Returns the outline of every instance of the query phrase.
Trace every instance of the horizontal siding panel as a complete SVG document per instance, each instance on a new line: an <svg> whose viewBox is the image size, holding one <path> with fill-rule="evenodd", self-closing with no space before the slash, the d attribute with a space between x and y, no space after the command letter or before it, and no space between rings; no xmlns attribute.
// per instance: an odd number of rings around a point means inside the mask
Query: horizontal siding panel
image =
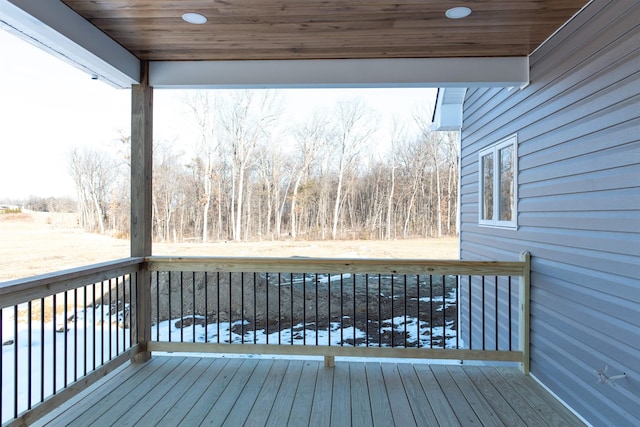
<svg viewBox="0 0 640 427"><path fill-rule="evenodd" d="M561 246L521 240L517 238L517 233L512 230L513 236L498 237L497 234L510 231L494 229L491 238L491 248L506 253L518 254L524 251L529 251L532 255L551 260L560 260L569 264L602 272L615 272L621 276L634 279L638 277L640 267L637 257L618 254L613 254L599 251L595 248L591 249L581 249L568 246ZM465 233L465 242L474 243L479 246L487 246L487 235ZM461 232L466 232L464 225Z"/></svg>
<svg viewBox="0 0 640 427"><path fill-rule="evenodd" d="M518 222L521 227L535 227L552 229L561 228L580 230L607 231L616 232L638 232L640 229L640 211L619 211L615 212L591 211L584 211L582 212L520 212L518 218ZM477 218L477 204L474 206L470 206ZM466 217L466 221L471 221L475 218L470 217ZM461 210L461 212L470 212L466 211Z"/></svg>
<svg viewBox="0 0 640 427"><path fill-rule="evenodd" d="M575 175L567 176L550 180L539 181L531 183L520 183L518 191L519 197L525 199L532 197L544 196L550 194L558 195L565 194L595 192L613 190L620 188L640 188L640 164L633 165L625 165L615 168L586 173L581 175Z"/></svg>
<svg viewBox="0 0 640 427"><path fill-rule="evenodd" d="M538 361L532 361L531 368L536 371L535 376L545 384L553 383L557 385L556 392L569 401L574 402L573 408L586 418L595 426L636 427L635 409L626 409L637 407L629 392L620 392L612 387L595 383L597 378L595 374L595 369L603 369L602 360L595 360L594 366L584 363L576 363L576 355L587 355L595 353L578 351L574 345L579 343L570 337L565 339L565 346L561 347L554 345L552 339L557 337L550 334L548 330L541 329L536 339L532 341L531 348L537 350L541 355ZM602 406L608 408L603 411Z"/></svg>
<svg viewBox="0 0 640 427"><path fill-rule="evenodd" d="M555 178L572 176L629 166L637 166L640 162L640 142L635 142L624 145L617 145L608 149L602 150L597 153L585 155L548 164L543 167L531 168L519 171L518 178L519 185L539 181L550 180Z"/></svg>
<svg viewBox="0 0 640 427"><path fill-rule="evenodd" d="M567 212L572 211L610 211L614 206L616 210L640 210L640 188L624 188L624 189L586 193L572 194L553 195L545 197L538 197L519 200L518 208L519 212L550 212L563 211Z"/></svg>
<svg viewBox="0 0 640 427"><path fill-rule="evenodd" d="M548 276L575 283L587 288L596 290L604 294L623 298L634 303L640 303L640 292L638 292L640 285L640 276L635 278L622 277L613 272L597 272L587 268L574 266L554 260L544 259L534 257L532 260L532 270L537 271L544 271Z"/></svg>
<svg viewBox="0 0 640 427"><path fill-rule="evenodd" d="M633 105L637 105L637 96L632 95L640 88L640 81L637 74L630 76L626 79L613 85L605 92L587 97L577 102L565 105L562 110L557 110L552 114L540 118L528 117L532 123L520 132L520 141L526 141L540 135L544 135L564 129L589 120L599 120L601 115L614 111L618 111L625 106L630 106L633 113ZM511 134L517 129L510 129Z"/></svg>
<svg viewBox="0 0 640 427"><path fill-rule="evenodd" d="M478 140L499 132L505 136L516 131L518 120L525 116L532 123L543 121L548 115L574 104L582 97L586 97L627 76L625 70L618 70L618 62L625 62L631 73L638 71L634 65L640 44L640 35L637 31L638 23L632 15L625 20L624 35L614 43L604 45L597 39L593 42L597 45L582 46L589 49L604 50L590 65L589 69L575 68L585 61L584 57L562 54L562 67L553 68L557 74L549 76L531 76L531 84L526 91L513 92L513 96L503 99L502 105L492 111L493 116L492 120L478 120L474 117L469 117L470 126L465 126L466 135ZM582 91L581 85L593 80L594 75L613 69L606 77L613 80L594 80L595 87L589 87ZM563 79L555 80L560 74L567 74Z"/></svg>
<svg viewBox="0 0 640 427"><path fill-rule="evenodd" d="M617 37L613 38L607 34L613 21L616 21L617 36L622 37L638 25L638 21L634 19L638 12L638 3L624 1L614 7L608 7L614 2L610 1L595 1L570 23L571 31L559 31L552 39L545 43L535 52L530 57L531 76L532 80L547 79L558 79L569 69L573 69L577 64L581 64L596 52L602 54L602 50L608 48L617 41ZM570 65L566 65L568 60L574 60Z"/></svg>
<svg viewBox="0 0 640 427"><path fill-rule="evenodd" d="M624 322L636 327L640 327L640 319L637 302L622 296L613 295L602 292L600 290L587 287L553 277L540 273L532 272L532 279L535 278L537 284L536 288L547 291L551 294L558 298L578 303L588 308L593 316L598 316L598 312L604 315L610 311L610 316ZM601 282L602 288L606 288L611 282L615 282L617 277L613 276ZM629 280L631 279L618 278L618 280ZM640 351L640 339L637 344ZM635 281L636 287L639 281Z"/></svg>
<svg viewBox="0 0 640 427"><path fill-rule="evenodd" d="M596 152L610 147L613 140L617 146L639 141L637 114L639 100L637 95L629 101L603 111L597 121L587 119L576 121L554 132L554 138L558 143L549 148L547 135L531 138L519 146L518 152L522 163L521 167L528 168L544 165L555 159L566 159Z"/></svg>
<svg viewBox="0 0 640 427"><path fill-rule="evenodd" d="M629 337L622 341L614 342L608 333L593 329L590 325L576 321L573 317L565 316L560 312L548 307L541 302L532 303L532 318L536 319L535 326L531 329L542 333L536 334L536 340L547 340L555 346L561 347L557 343L565 343L574 339L582 345L581 351L572 354L584 356L581 362L593 369L592 373L595 377L595 369L604 368L605 364L618 371L631 373L625 369L631 366L634 371L639 370L634 364L634 359L637 360L637 346L631 345ZM602 354L602 349L610 349L611 353ZM572 301L560 301L565 304L570 304ZM566 333L569 328L572 332L570 335Z"/></svg>
<svg viewBox="0 0 640 427"><path fill-rule="evenodd" d="M615 356L621 366L631 366L635 355L640 351L640 343L634 339L634 326L628 323L619 324L610 320L608 316L598 316L591 315L589 310L584 306L575 303L570 299L565 300L539 289L532 293L532 302L531 309L538 324L546 324L551 321L547 318L547 314L541 315L540 308L544 308L549 313L555 312L560 313L569 305L578 310L572 310L571 316L558 316L559 322L555 324L555 329L566 334L569 321L572 327L571 336L589 345L591 351L605 349L615 349L622 352L620 356L625 355L626 359Z"/></svg>

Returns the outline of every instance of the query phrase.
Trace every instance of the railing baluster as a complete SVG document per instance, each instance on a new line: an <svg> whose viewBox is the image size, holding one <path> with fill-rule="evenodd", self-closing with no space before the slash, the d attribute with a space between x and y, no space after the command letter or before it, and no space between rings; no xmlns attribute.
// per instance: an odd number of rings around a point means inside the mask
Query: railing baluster
<svg viewBox="0 0 640 427"><path fill-rule="evenodd" d="M404 307L404 346L406 349L407 345L407 278L406 273L403 277Z"/></svg>
<svg viewBox="0 0 640 427"><path fill-rule="evenodd" d="M442 309L443 315L442 338L442 349L446 348L446 330L447 324L446 319L447 321L446 314L446 294L447 296L446 287L446 277L444 274L442 277Z"/></svg>
<svg viewBox="0 0 640 427"><path fill-rule="evenodd" d="M28 321L27 330L28 335L27 364L27 409L31 409L32 405L32 303L30 300L27 305L28 306L27 323ZM16 376L18 373L16 370Z"/></svg>
<svg viewBox="0 0 640 427"><path fill-rule="evenodd" d="M481 283L481 315L482 337L481 335L482 341L482 350L485 350L485 295L485 276L482 276Z"/></svg>
<svg viewBox="0 0 640 427"><path fill-rule="evenodd" d="M84 308L83 310L84 314L83 318L84 322L83 345L84 349L83 368L83 375L86 376L87 372L87 364L88 366L87 359L88 355L87 348L87 285L83 285Z"/></svg>
<svg viewBox="0 0 640 427"><path fill-rule="evenodd" d="M232 336L232 274L230 271L229 276L229 308L228 312L229 320L229 343L233 343Z"/></svg>
<svg viewBox="0 0 640 427"><path fill-rule="evenodd" d="M498 276L495 276L495 291L494 289L495 295L494 307L495 309L495 350L497 351L499 348L498 344L499 340L498 325Z"/></svg>
<svg viewBox="0 0 640 427"><path fill-rule="evenodd" d="M294 309L294 292L293 273L290 273L290 344L293 345L294 343L293 339L294 315L293 313Z"/></svg>
<svg viewBox="0 0 640 427"><path fill-rule="evenodd" d="M220 311L220 272L216 272L216 288L217 296L216 300L217 308L216 314L217 312L217 343L220 343L220 326L221 322Z"/></svg>
<svg viewBox="0 0 640 427"><path fill-rule="evenodd" d="M241 344L244 344L244 272L242 272L241 274L240 272L241 284L241 314L240 319L241 339Z"/></svg>
<svg viewBox="0 0 640 427"><path fill-rule="evenodd" d="M18 359L19 361L18 348L19 337L18 332L18 305L14 305L14 418L17 418L18 412L18 405L19 383L18 379L20 375L19 366Z"/></svg>
<svg viewBox="0 0 640 427"><path fill-rule="evenodd" d="M344 338L344 327L343 322L344 316L343 305L344 307L343 298L344 293L343 284L344 286L343 279L344 275L340 273L340 299L339 297L340 303L340 346L343 346Z"/></svg>
<svg viewBox="0 0 640 427"><path fill-rule="evenodd" d="M45 362L45 325L45 298L40 298L40 338L41 342L40 355L40 361L41 365L40 374L40 402L43 402L45 397ZM0 320L2 317L2 313L0 309ZM2 371L1 361L0 363L0 372ZM0 331L2 327L1 319L0 322ZM2 385L1 375L0 373L0 383ZM0 335L0 343L2 343L2 338ZM0 424L2 419L0 414Z"/></svg>
<svg viewBox="0 0 640 427"><path fill-rule="evenodd" d="M329 273L327 277L328 277L327 284L327 291L328 297L327 295L328 314L327 319L328 317L328 327L327 325L328 335L327 333L328 338L327 341L328 341L327 345L331 346L331 274Z"/></svg>
<svg viewBox="0 0 640 427"><path fill-rule="evenodd" d="M302 289L303 293L302 298L302 303L303 307L302 311L303 317L303 345L306 345L306 291L306 273L302 273L303 280Z"/></svg>
<svg viewBox="0 0 640 427"><path fill-rule="evenodd" d="M459 322L460 324L459 313L460 308L459 301L459 290L460 282L459 277L461 276L456 275L455 278L456 282L455 293L456 315L455 319L456 341L456 349L459 349L459 344L460 328Z"/></svg>
<svg viewBox="0 0 640 427"><path fill-rule="evenodd" d="M168 338L169 342L172 342L172 329L171 325L173 322L172 315L171 296L171 292L172 276L171 272L167 272L168 280L167 284L168 294L168 326L167 324Z"/></svg>
<svg viewBox="0 0 640 427"><path fill-rule="evenodd" d="M184 280L183 273L181 270L180 275L180 343L184 342L184 286Z"/></svg>
<svg viewBox="0 0 640 427"><path fill-rule="evenodd" d="M127 313L126 304L126 291L125 286L127 281L125 275L122 278L122 329L123 327L122 336L122 352L126 351L126 335L125 331L126 325L126 311ZM119 327L119 325L116 326ZM130 276L129 279L130 281Z"/></svg>
<svg viewBox="0 0 640 427"><path fill-rule="evenodd" d="M356 316L356 289L357 285L356 282L357 278L357 274L353 272L352 278L353 276L353 290L352 294L353 308L353 316L352 320L353 326L353 346L356 346L356 335L357 331L356 326L357 321Z"/></svg>
<svg viewBox="0 0 640 427"><path fill-rule="evenodd" d="M68 384L68 312L67 308L68 304L68 291L64 291L64 316L63 320L64 342L64 388L66 388Z"/></svg>
<svg viewBox="0 0 640 427"><path fill-rule="evenodd" d="M366 305L365 314L365 341L366 347L369 347L369 285L369 274L365 274L365 307Z"/></svg>
<svg viewBox="0 0 640 427"><path fill-rule="evenodd" d="M420 329L421 325L420 314L420 275L416 275L416 298L417 302L416 315L417 323L416 321L417 327L417 343L416 347L419 348L421 347L420 338Z"/></svg>
<svg viewBox="0 0 640 427"><path fill-rule="evenodd" d="M318 275L316 272L315 277L315 333L315 342L316 346L319 345L318 328L318 319L319 321L318 314L319 305L318 300Z"/></svg>
<svg viewBox="0 0 640 427"><path fill-rule="evenodd" d="M97 327L96 308L97 310L96 303L96 282L94 282L92 286L92 324L93 322L92 329L92 347L93 351L92 364L92 369L95 370L96 368L96 358L97 352L96 339Z"/></svg>
<svg viewBox="0 0 640 427"><path fill-rule="evenodd" d="M104 342L105 337L104 332L104 322L105 318L104 311L105 304L104 303L104 281L101 281L101 318L100 322L101 334L101 365L104 364L105 343ZM55 328L55 322L54 324L54 330ZM54 297L55 299L55 294ZM55 311L55 306L54 309Z"/></svg>
<svg viewBox="0 0 640 427"><path fill-rule="evenodd" d="M281 310L281 290L282 284L281 277L281 273L277 273L278 284L277 288L278 292L277 291L278 299L278 316L277 320L278 338L278 345L281 345L281 321L282 317Z"/></svg>
<svg viewBox="0 0 640 427"><path fill-rule="evenodd" d="M394 343L395 327L395 322L394 301L394 279L395 275L393 273L391 276L391 298L390 302L391 306L391 348L395 347Z"/></svg>
<svg viewBox="0 0 640 427"><path fill-rule="evenodd" d="M117 356L120 353L119 348L119 325L118 327L119 319L120 298L119 295L119 278L116 278L115 285L115 318L116 316L115 325L115 335L116 353Z"/></svg>
<svg viewBox="0 0 640 427"><path fill-rule="evenodd" d="M511 302L512 292L512 283L511 276L509 276L508 279L508 337L509 335L508 343L508 347L509 351L512 351L512 306Z"/></svg>
<svg viewBox="0 0 640 427"><path fill-rule="evenodd" d="M468 279L468 312L467 312L469 319L468 321L469 325L468 324L469 332L469 344L468 348L473 350L472 343L473 332L472 327L472 319L473 315L472 308L472 278L469 274Z"/></svg>
<svg viewBox="0 0 640 427"><path fill-rule="evenodd" d="M266 272L266 279L265 296L266 300L265 305L265 315L266 319L265 322L265 326L266 344L269 344L269 306L270 308L269 301L269 283L270 273Z"/></svg>
<svg viewBox="0 0 640 427"><path fill-rule="evenodd" d="M53 353L52 357L53 361L52 366L52 381L53 387L52 394L55 395L57 390L56 384L57 366L56 360L57 358L57 342L56 331L57 327L56 323L56 306L57 308L56 299L56 294L53 294L52 299L52 339Z"/></svg>
<svg viewBox="0 0 640 427"><path fill-rule="evenodd" d="M381 284L381 274L378 274L378 347L382 347L382 323L381 302L382 297Z"/></svg>
<svg viewBox="0 0 640 427"><path fill-rule="evenodd" d="M112 323L112 313L113 309L112 294L112 281L110 278L108 289L108 298L109 302L108 315L109 319L108 328L108 360L111 360L113 355L112 348L112 340L113 342L112 333L113 328ZM65 300L65 308L66 306L66 298ZM66 388L66 383L65 386Z"/></svg>
<svg viewBox="0 0 640 427"><path fill-rule="evenodd" d="M429 320L430 336L430 347L432 350L433 346L433 276L429 274L429 304L430 310L429 308L430 316Z"/></svg>
<svg viewBox="0 0 640 427"><path fill-rule="evenodd" d="M204 343L208 342L208 312L209 314L208 305L208 272L204 272L203 274L203 278L204 284L203 282L204 290L204 299L205 303L204 310L204 315L205 319L204 324Z"/></svg>
<svg viewBox="0 0 640 427"><path fill-rule="evenodd" d="M257 343L257 283L258 275L255 271L253 274L253 333L254 337L253 342L254 344Z"/></svg>
<svg viewBox="0 0 640 427"><path fill-rule="evenodd" d="M157 270L155 275L156 279L156 332L156 340L160 342L160 272L158 271Z"/></svg>
<svg viewBox="0 0 640 427"><path fill-rule="evenodd" d="M193 310L192 317L193 317L192 330L193 335L192 342L196 343L196 312L197 314L196 307L196 276L195 272L192 272L192 312Z"/></svg>

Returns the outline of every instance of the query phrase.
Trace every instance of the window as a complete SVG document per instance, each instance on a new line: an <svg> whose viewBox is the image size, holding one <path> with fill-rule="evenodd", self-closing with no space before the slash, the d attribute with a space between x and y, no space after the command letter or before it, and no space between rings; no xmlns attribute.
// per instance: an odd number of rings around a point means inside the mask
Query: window
<svg viewBox="0 0 640 427"><path fill-rule="evenodd" d="M480 198L479 221L480 225L513 228L517 228L517 136L513 135L481 151L479 155L480 167Z"/></svg>

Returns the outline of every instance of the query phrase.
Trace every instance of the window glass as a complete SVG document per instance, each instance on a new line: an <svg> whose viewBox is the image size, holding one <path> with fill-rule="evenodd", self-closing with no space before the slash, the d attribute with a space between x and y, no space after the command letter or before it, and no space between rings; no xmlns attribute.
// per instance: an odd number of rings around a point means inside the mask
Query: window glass
<svg viewBox="0 0 640 427"><path fill-rule="evenodd" d="M488 220L494 220L493 206L494 180L493 152L482 157L483 183L483 195L482 197L483 201L482 218Z"/></svg>
<svg viewBox="0 0 640 427"><path fill-rule="evenodd" d="M509 145L499 150L500 172L499 178L500 182L500 202L499 221L509 221L513 220L514 202L514 152L513 145Z"/></svg>

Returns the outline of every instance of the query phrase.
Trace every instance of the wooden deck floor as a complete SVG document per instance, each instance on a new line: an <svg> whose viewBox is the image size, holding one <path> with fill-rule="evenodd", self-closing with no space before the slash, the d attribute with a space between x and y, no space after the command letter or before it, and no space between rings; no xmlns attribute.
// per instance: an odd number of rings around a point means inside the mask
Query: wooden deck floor
<svg viewBox="0 0 640 427"><path fill-rule="evenodd" d="M436 365L384 362L356 362L336 361L336 368L324 368L322 361L245 358L207 358L155 355L150 362L139 365L129 365L96 384L80 395L40 420L37 425L105 426L109 425L172 426L220 425L231 426L455 426L550 426L579 426L584 425L534 381L515 369L464 365Z"/></svg>

